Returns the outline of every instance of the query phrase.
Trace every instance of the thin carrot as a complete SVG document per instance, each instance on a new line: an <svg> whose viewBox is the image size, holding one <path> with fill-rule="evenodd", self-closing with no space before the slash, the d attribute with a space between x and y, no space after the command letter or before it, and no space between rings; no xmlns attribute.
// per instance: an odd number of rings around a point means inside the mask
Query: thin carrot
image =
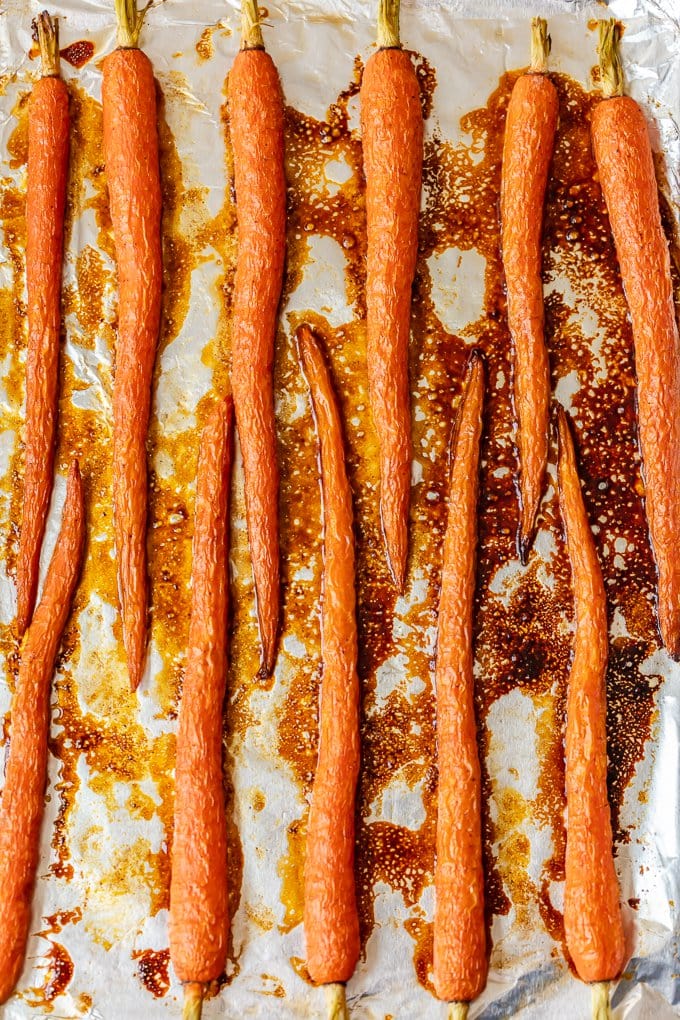
<svg viewBox="0 0 680 1020"><path fill-rule="evenodd" d="M544 318L541 247L544 201L558 115L558 99L556 90L546 73L550 42L545 19L533 18L532 23L532 47L530 72L518 78L513 89L507 112L503 153L501 192L502 253L507 290L508 322L513 342L514 404L517 423L520 510L519 549L522 562L526 562L534 538L537 515L544 489L548 446L548 418L550 394L550 370L544 336Z"/></svg>
<svg viewBox="0 0 680 1020"><path fill-rule="evenodd" d="M185 1020L200 1017L203 986L221 975L226 963L228 940L227 836L222 767L222 722L227 662L228 569L228 503L232 437L232 403L230 398L217 404L203 432L198 462L192 572L192 604L188 652L179 717L177 742L175 812L170 899L170 955L178 977L185 983Z"/></svg>
<svg viewBox="0 0 680 1020"><path fill-rule="evenodd" d="M411 474L411 436L408 352L410 325L411 291L416 265L423 152L423 124L417 76L408 54L399 47L399 0L378 0L378 51L366 62L361 88L361 121L366 189L367 243L366 307L367 315L367 355L370 401L380 450L381 514L388 564L395 583L401 591L405 581L408 546L408 526Z"/></svg>
<svg viewBox="0 0 680 1020"><path fill-rule="evenodd" d="M17 569L17 628L21 637L29 623L36 599L40 554L52 488L55 439L57 424L63 242L69 147L68 91L59 73L58 21L44 11L35 19L42 61L42 77L33 88L29 106L28 137L26 274L27 278L28 343L26 369L25 465L22 520Z"/></svg>
<svg viewBox="0 0 680 1020"><path fill-rule="evenodd" d="M340 413L323 354L308 326L303 326L296 332L300 359L309 386L319 442L323 507L324 569L322 603L322 652L323 668L320 713L318 761L313 786L307 836L307 852L304 876L304 922L307 968L314 982L330 985L329 1014L342 1017L345 999L340 984L352 976L359 953L359 928L354 875L355 798L360 756L359 741L356 606L352 495L346 471Z"/></svg>
<svg viewBox="0 0 680 1020"><path fill-rule="evenodd" d="M4 1003L12 993L23 967L31 915L32 892L39 858L40 835L44 806L50 710L50 689L56 656L78 578L84 541L85 519L82 485L78 465L75 461L70 469L60 531L48 570L41 598L23 640L19 673L11 710L10 743L0 810L0 908L3 914L0 929L0 1003Z"/></svg>
<svg viewBox="0 0 680 1020"><path fill-rule="evenodd" d="M680 659L680 558L677 551L680 540L680 343L674 305L669 252L661 222L653 157L645 117L634 100L623 95L623 76L618 53L618 27L615 21L600 21L600 64L604 99L594 110L591 125L594 153L616 247L622 279L632 321L637 381L639 435L644 471L647 519L658 572L658 609L661 637L671 657Z"/></svg>
<svg viewBox="0 0 680 1020"><path fill-rule="evenodd" d="M131 688L137 689L144 670L147 639L148 584L146 550L147 505L147 475L146 442L150 412L152 377L160 325L162 272L161 251L161 198L155 81L150 61L137 47L145 11L137 12L134 0L115 0L119 47L104 60L102 89L103 131L108 189L118 268L119 306L113 401L113 477L114 527L123 632Z"/></svg>
<svg viewBox="0 0 680 1020"><path fill-rule="evenodd" d="M286 214L286 185L284 169L284 105L279 77L273 61L264 50L256 0L242 0L242 44L228 77L230 132L233 154L238 230L238 250L233 302L231 380L239 439L243 458L247 520L261 643L261 676L270 675L275 663L279 613L278 477L273 386L273 361L278 308L282 289L285 248Z"/></svg>
<svg viewBox="0 0 680 1020"><path fill-rule="evenodd" d="M606 675L608 656L608 627L606 598L603 580L581 492L572 438L564 411L560 408L558 414L559 455L558 476L560 505L571 568L575 621L574 649L568 684L566 735L567 842L566 846L564 922L568 949L580 978L587 982L606 983L618 975L624 962L625 946L619 900L619 889L613 861L610 809L607 796ZM602 989L594 986L594 1005L602 1000Z"/></svg>
<svg viewBox="0 0 680 1020"><path fill-rule="evenodd" d="M482 991L486 982L487 966L481 819L481 779L474 704L472 625L476 570L478 479L484 396L484 369L481 356L474 351L469 362L466 383L451 446L452 467L449 481L448 520L444 543L442 575L439 609L436 672L437 747L439 775L436 849L433 977L437 997L458 1004L456 1016L465 1017L468 1004Z"/></svg>

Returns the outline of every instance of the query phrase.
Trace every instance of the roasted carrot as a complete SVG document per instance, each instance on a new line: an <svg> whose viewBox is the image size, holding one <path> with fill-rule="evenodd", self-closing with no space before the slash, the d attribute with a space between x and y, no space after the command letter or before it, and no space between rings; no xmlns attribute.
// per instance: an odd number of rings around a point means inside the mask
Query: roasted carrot
<svg viewBox="0 0 680 1020"><path fill-rule="evenodd" d="M395 584L402 590L406 573L411 472L411 434L408 353L410 326L411 291L416 265L423 152L423 124L417 76L408 54L399 47L399 0L379 0L378 21L378 50L366 63L361 88L361 123L366 186L367 244L366 286L367 358L370 403L379 445L381 492L381 518L389 567Z"/></svg>
<svg viewBox="0 0 680 1020"><path fill-rule="evenodd" d="M618 28L615 21L600 21L600 62L604 100L595 107L591 123L594 152L618 257L622 280L632 322L637 382L639 437L643 463L647 518L658 575L658 614L662 640L672 658L680 659L680 558L677 551L680 540L680 343L674 305L668 245L662 227L652 150L644 115L634 100L623 95L623 76L618 54Z"/></svg>
<svg viewBox="0 0 680 1020"><path fill-rule="evenodd" d="M134 0L115 0L119 47L104 60L102 89L103 131L106 172L118 270L119 306L113 400L113 477L114 529L123 635L131 687L137 689L144 670L147 639L148 586L146 548L147 506L147 473L146 442L150 412L152 377L160 325L162 272L161 251L161 197L155 80L150 62L137 46L146 7L138 14Z"/></svg>
<svg viewBox="0 0 680 1020"><path fill-rule="evenodd" d="M309 386L319 443L323 513L322 678L319 732L319 753L313 785L308 827L304 883L304 923L307 967L313 982L329 985L329 1015L343 1017L344 991L340 985L352 976L359 953L359 928L354 875L355 797L360 755L359 743L356 605L352 495L346 471L340 413L323 354L308 326L303 326L296 332L300 359Z"/></svg>
<svg viewBox="0 0 680 1020"><path fill-rule="evenodd" d="M225 968L228 942L228 904L227 837L222 765L222 724L227 662L228 569L228 501L231 460L232 404L230 397L216 406L203 432L198 462L192 572L192 602L189 642L179 718L177 742L175 812L170 899L170 954L176 973L185 986L185 1020L200 1018L204 984L218 978Z"/></svg>
<svg viewBox="0 0 680 1020"><path fill-rule="evenodd" d="M449 482L448 519L445 536L439 609L436 672L437 749L439 776L437 810L433 976L437 997L451 1002L450 1019L466 1017L468 1004L483 990L488 970L484 908L484 878L482 861L481 780L474 703L472 624L476 571L478 477L484 396L484 370L481 356L473 351L451 446L452 465Z"/></svg>
<svg viewBox="0 0 680 1020"><path fill-rule="evenodd" d="M261 647L261 676L270 675L275 663L279 613L278 481L273 382L273 361L278 308L282 289L285 248L286 214L286 185L284 169L284 105L279 76L271 57L265 53L256 0L242 0L242 44L228 77L229 118L234 170L238 232L238 250L233 299L231 380L237 427L243 460L247 522L256 597Z"/></svg>
<svg viewBox="0 0 680 1020"><path fill-rule="evenodd" d="M78 465L75 461L70 469L60 531L48 570L41 598L22 643L18 678L11 708L10 742L0 809L0 908L3 914L0 929L0 1003L4 1003L12 993L23 967L30 922L32 893L39 856L40 832L43 817L48 748L50 689L55 660L77 582L82 555L85 521L82 485Z"/></svg>
<svg viewBox="0 0 680 1020"><path fill-rule="evenodd" d="M537 515L544 489L548 444L548 418L550 394L550 370L545 342L541 246L544 201L558 115L558 99L556 90L546 73L550 42L545 19L533 18L530 72L519 77L514 85L507 112L503 152L501 190L502 253L507 293L508 322L513 344L513 383L519 462L520 523L518 544L522 562L526 562L534 537Z"/></svg>
<svg viewBox="0 0 680 1020"><path fill-rule="evenodd" d="M42 77L33 88L29 106L27 192L26 214L27 228L26 263L28 330L26 383L25 464L22 519L17 569L17 628L21 637L30 621L37 591L40 554L52 488L58 397L63 241L69 146L69 117L67 88L59 73L58 21L44 11L36 19L42 66Z"/></svg>
<svg viewBox="0 0 680 1020"><path fill-rule="evenodd" d="M558 467L559 499L572 575L575 624L573 655L568 682L566 740L567 841L566 845L564 921L568 949L579 976L585 981L597 983L593 990L594 1016L604 1016L608 1013L596 1011L608 1002L607 986L601 986L618 975L624 962L625 946L619 902L619 889L613 861L611 820L607 792L606 675L608 656L608 621L604 584L581 492L573 443L564 410L558 409L559 460Z"/></svg>

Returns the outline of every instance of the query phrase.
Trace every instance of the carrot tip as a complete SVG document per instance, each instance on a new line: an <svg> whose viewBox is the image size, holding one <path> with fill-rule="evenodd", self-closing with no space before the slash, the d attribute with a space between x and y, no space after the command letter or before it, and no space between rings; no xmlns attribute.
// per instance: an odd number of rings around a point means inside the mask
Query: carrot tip
<svg viewBox="0 0 680 1020"><path fill-rule="evenodd" d="M520 535L518 542L518 548L521 565L526 566L528 562L529 556L533 543L533 535Z"/></svg>
<svg viewBox="0 0 680 1020"><path fill-rule="evenodd" d="M592 1016L592 1020L610 1020L611 1016L611 1011L609 995L610 987L610 981L593 983L591 987Z"/></svg>
<svg viewBox="0 0 680 1020"><path fill-rule="evenodd" d="M465 1002L453 1002L449 1004L447 1020L467 1020L469 1009L469 1003Z"/></svg>
<svg viewBox="0 0 680 1020"><path fill-rule="evenodd" d="M182 1020L200 1020L202 1013L203 989L203 985L197 982L191 982L184 985L184 999L182 1015Z"/></svg>
<svg viewBox="0 0 680 1020"><path fill-rule="evenodd" d="M349 1012L347 1006L345 988L344 984L338 983L332 983L325 986L327 1007L327 1016L328 1020L349 1020Z"/></svg>

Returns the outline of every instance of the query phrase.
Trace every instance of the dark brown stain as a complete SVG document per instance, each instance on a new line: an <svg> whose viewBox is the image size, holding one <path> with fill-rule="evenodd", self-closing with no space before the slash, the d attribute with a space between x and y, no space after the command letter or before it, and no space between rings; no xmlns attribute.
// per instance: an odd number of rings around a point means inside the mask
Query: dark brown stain
<svg viewBox="0 0 680 1020"><path fill-rule="evenodd" d="M136 974L146 990L156 998L163 998L167 993L170 987L169 968L169 949L157 951L148 949L141 951L134 951L132 957L136 962Z"/></svg>
<svg viewBox="0 0 680 1020"><path fill-rule="evenodd" d="M79 69L92 59L95 49L94 44L88 40L77 40L60 50L60 57L76 68Z"/></svg>

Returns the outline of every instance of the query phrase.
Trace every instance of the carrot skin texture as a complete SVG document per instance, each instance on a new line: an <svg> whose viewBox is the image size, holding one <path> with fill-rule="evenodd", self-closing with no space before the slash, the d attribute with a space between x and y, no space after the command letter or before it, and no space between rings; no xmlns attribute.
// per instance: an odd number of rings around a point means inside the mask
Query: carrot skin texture
<svg viewBox="0 0 680 1020"><path fill-rule="evenodd" d="M279 76L271 57L263 50L249 49L238 52L228 78L230 129L233 154L239 243L233 300L231 381L238 433L243 459L247 522L256 595L262 654L261 673L268 676L274 666L279 622L278 475L273 382L274 348L278 309L283 283L286 224L286 184L284 166L284 105Z"/></svg>
<svg viewBox="0 0 680 1020"><path fill-rule="evenodd" d="M485 382L483 363L479 356L473 354L451 448L452 464L449 485L448 520L444 543L436 667L437 739L439 778L436 848L433 977L437 996L445 1001L471 1002L484 988L488 971L484 906L484 877L482 861L481 780L474 702L472 623L476 574L478 478Z"/></svg>
<svg viewBox="0 0 680 1020"><path fill-rule="evenodd" d="M56 426L57 421L64 219L69 153L69 125L68 92L64 81L57 77L44 77L34 85L29 105L27 193L26 213L27 229L26 264L28 327L26 386L25 462L22 521L17 568L17 625L20 637L30 622L37 591L40 555L52 488Z"/></svg>
<svg viewBox="0 0 680 1020"><path fill-rule="evenodd" d="M411 474L411 428L408 353L410 329L411 292L416 266L423 153L423 124L417 76L407 53L399 49L386 49L376 52L366 63L361 88L361 120L366 193L367 239L366 310L367 316L367 357L370 399L379 445L381 489L381 517L389 567L396 585L403 589L406 571Z"/></svg>
<svg viewBox="0 0 680 1020"><path fill-rule="evenodd" d="M146 548L147 506L147 475L146 442L150 414L152 378L160 325L162 274L161 243L161 197L155 81L150 61L139 49L118 49L104 59L102 93L104 146L111 215L118 268L119 308L113 402L113 475L114 529L124 642L132 690L137 689L144 670L147 639L148 582Z"/></svg>
<svg viewBox="0 0 680 1020"><path fill-rule="evenodd" d="M2 911L0 930L0 1003L4 1003L12 993L23 967L31 917L32 894L39 857L40 832L43 818L47 761L51 680L56 656L78 578L84 542L85 518L82 486L78 465L74 463L69 474L61 528L46 578L42 595L22 644L19 674L12 704L10 746L0 807L0 903Z"/></svg>
<svg viewBox="0 0 680 1020"><path fill-rule="evenodd" d="M222 766L222 725L227 666L228 582L228 506L232 440L232 404L230 398L218 404L203 431L198 465L192 575L192 606L189 643L178 726L176 772L175 817L170 898L170 950L175 971L182 982L208 982L220 976L226 964L229 925L228 906L227 836Z"/></svg>
<svg viewBox="0 0 680 1020"><path fill-rule="evenodd" d="M308 327L302 327L298 334L299 353L310 390L319 441L323 506L324 566L322 602L322 651L323 669L320 706L319 753L313 788L307 835L307 851L304 874L304 921L307 967L313 981L323 984L347 981L352 976L359 954L359 926L354 874L355 800L360 758L359 737L359 694L352 494L346 472L340 412L324 357Z"/></svg>
<svg viewBox="0 0 680 1020"><path fill-rule="evenodd" d="M548 449L550 386L550 368L544 336L544 315L542 269L542 231L544 202L558 116L558 99L556 89L545 74L523 74L515 83L507 111L502 166L501 197L502 252L507 292L508 322L513 344L513 385L519 459L520 524L519 541L521 559L525 562L534 537L536 519L544 488Z"/></svg>
<svg viewBox="0 0 680 1020"><path fill-rule="evenodd" d="M612 852L613 841L607 790L606 700L605 681L608 657L608 622L604 584L582 496L571 435L564 412L560 410L558 418L560 450L558 468L559 498L572 574L574 598L575 628L573 655L568 684L566 734L567 840L566 844L564 921L567 945L578 974L586 982L607 981L618 976L625 960L625 944L619 901L619 890Z"/></svg>
<svg viewBox="0 0 680 1020"><path fill-rule="evenodd" d="M680 538L680 344L673 297L668 246L662 228L653 158L646 121L636 102L627 96L603 100L594 110L591 125L594 152L614 238L633 329L637 383L639 435L644 471L647 519L658 572L658 607L660 631L664 644L673 658L680 658L680 558L677 551Z"/></svg>

